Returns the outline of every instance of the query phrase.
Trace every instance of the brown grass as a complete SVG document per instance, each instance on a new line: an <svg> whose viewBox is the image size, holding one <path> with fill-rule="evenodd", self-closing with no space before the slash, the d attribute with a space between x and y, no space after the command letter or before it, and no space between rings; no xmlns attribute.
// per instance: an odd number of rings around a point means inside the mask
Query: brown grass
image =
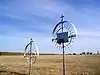
<svg viewBox="0 0 100 75"><path fill-rule="evenodd" d="M75 55L73 55L69 56L71 55L67 55L66 58L66 75L100 75L100 56L98 55L80 55L82 56L78 55L73 56ZM37 61L33 66L32 73L32 75L62 75L62 56L60 55L40 55L39 59ZM23 56L0 56L0 75L28 75L28 68L27 63Z"/></svg>

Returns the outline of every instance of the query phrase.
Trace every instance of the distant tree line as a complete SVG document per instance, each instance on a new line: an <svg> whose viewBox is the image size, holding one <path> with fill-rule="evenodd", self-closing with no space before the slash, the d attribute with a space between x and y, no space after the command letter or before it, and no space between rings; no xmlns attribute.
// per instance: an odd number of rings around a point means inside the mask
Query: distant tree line
<svg viewBox="0 0 100 75"><path fill-rule="evenodd" d="M24 55L24 53L18 52L0 52L0 56L7 55ZM57 54L53 53L55 54L51 53L40 53L40 55L59 55ZM27 53L26 52L26 54L27 54ZM33 54L34 56L34 53Z"/></svg>
<svg viewBox="0 0 100 75"><path fill-rule="evenodd" d="M93 53L91 52L83 52L78 54L74 52L75 53L70 53L67 55L93 55ZM99 52L97 52L97 54L98 56Z"/></svg>
<svg viewBox="0 0 100 75"><path fill-rule="evenodd" d="M5 55L23 55L25 53L17 52L0 52L0 56ZM89 52L83 52L78 54L74 52L75 53L69 53L65 55L93 55L95 53ZM40 53L40 55L59 55L59 54L47 53ZM98 50L96 54L99 55L99 51ZM33 55L34 55L34 54L33 53ZM62 55L62 54L61 53L61 55Z"/></svg>
<svg viewBox="0 0 100 75"><path fill-rule="evenodd" d="M84 52L80 53L80 55L92 55L94 53L90 52Z"/></svg>

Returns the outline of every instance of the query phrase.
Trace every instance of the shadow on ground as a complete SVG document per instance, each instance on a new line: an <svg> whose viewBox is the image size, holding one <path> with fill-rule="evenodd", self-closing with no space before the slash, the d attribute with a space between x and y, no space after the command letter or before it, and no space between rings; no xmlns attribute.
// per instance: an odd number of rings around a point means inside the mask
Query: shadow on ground
<svg viewBox="0 0 100 75"><path fill-rule="evenodd" d="M14 72L10 71L0 70L0 75L29 75L27 74L20 73L18 72Z"/></svg>

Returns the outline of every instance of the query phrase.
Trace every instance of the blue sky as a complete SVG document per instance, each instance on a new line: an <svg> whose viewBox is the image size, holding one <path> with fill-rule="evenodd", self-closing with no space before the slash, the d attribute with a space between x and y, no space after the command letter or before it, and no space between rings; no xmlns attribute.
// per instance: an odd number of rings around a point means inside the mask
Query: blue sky
<svg viewBox="0 0 100 75"><path fill-rule="evenodd" d="M60 20L60 15L63 13L65 17L65 20L71 21L76 27L78 34L78 40L77 38L73 44L67 49L66 48L66 52L77 52L90 51L95 52L98 50L100 50L100 20L100 1L98 0L0 0L0 51L12 51L23 52L25 45L29 42L29 38L26 37L32 37L36 42L39 48L40 53L41 52L59 53L62 51L57 48L54 45L51 40L52 36L52 30L55 24L57 24Z"/></svg>

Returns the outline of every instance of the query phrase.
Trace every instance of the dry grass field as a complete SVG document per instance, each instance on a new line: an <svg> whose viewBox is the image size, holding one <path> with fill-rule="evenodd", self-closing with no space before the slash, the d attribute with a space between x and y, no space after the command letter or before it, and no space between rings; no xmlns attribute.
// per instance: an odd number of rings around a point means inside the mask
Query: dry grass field
<svg viewBox="0 0 100 75"><path fill-rule="evenodd" d="M100 56L98 55L74 55L76 56L72 55L66 55L66 75L100 75ZM40 55L39 59L37 61L33 66L32 73L32 75L62 75L62 56L60 55ZM0 56L0 75L28 75L28 67L26 61L23 56L19 55L21 56Z"/></svg>

